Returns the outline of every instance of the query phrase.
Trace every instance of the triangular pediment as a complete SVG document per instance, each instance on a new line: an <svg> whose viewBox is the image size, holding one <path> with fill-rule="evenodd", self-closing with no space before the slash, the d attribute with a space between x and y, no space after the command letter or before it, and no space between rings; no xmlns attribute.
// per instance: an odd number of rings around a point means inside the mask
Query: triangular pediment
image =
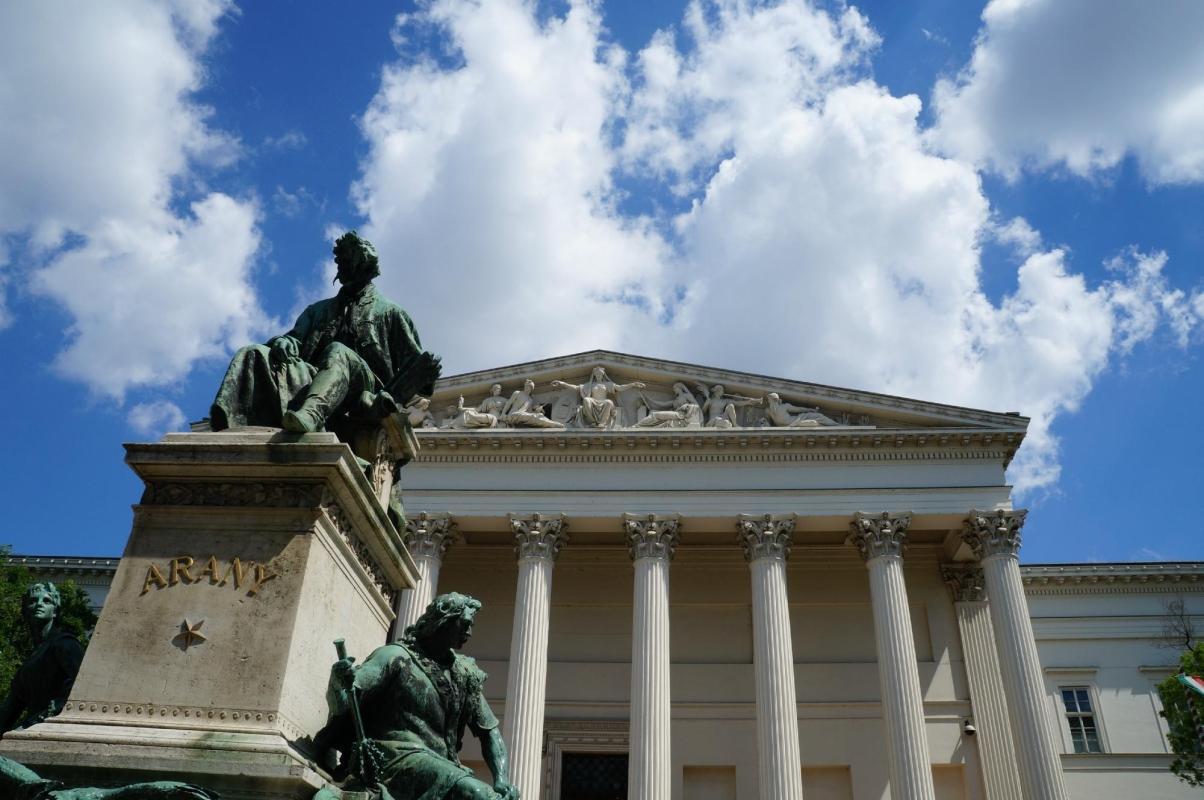
<svg viewBox="0 0 1204 800"><path fill-rule="evenodd" d="M1017 414L984 411L857 390L599 350L448 376L437 382L425 418L425 428L461 431L513 428L600 432L666 428L723 429L860 430L870 433L936 431L976 433L997 432L1016 442L1024 435L1029 420ZM534 382L530 404L520 395L517 400L535 417L507 416L519 406L509 401L528 379ZM418 411L411 418L417 423L422 412Z"/></svg>

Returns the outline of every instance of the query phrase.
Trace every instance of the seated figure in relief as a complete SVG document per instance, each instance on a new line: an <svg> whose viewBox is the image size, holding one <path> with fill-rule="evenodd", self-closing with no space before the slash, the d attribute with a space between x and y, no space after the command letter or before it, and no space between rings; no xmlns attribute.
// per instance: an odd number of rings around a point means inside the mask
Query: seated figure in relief
<svg viewBox="0 0 1204 800"><path fill-rule="evenodd" d="M502 418L509 426L517 427L564 428L565 424L548 418L544 413L541 406L535 403L532 394L535 388L535 382L531 379L526 379L522 389L513 393L502 412Z"/></svg>
<svg viewBox="0 0 1204 800"><path fill-rule="evenodd" d="M575 416L576 423L581 427L607 429L622 426L621 412L612 396L616 397L619 393L633 389L642 389L646 386L641 382L634 382L626 384L616 384L610 380L602 367L595 367L592 372L590 380L580 385L574 385L558 380L551 381L551 387L575 390L580 395L581 401Z"/></svg>
<svg viewBox="0 0 1204 800"><path fill-rule="evenodd" d="M405 311L379 293L372 281L380 273L378 256L371 244L351 230L336 241L333 250L340 288L336 296L308 306L288 333L270 339L266 345L245 346L235 354L210 409L211 427L216 431L239 426L273 426L296 432L320 431L336 415L376 421L399 411L398 403L407 401L416 394L429 395L440 372L440 359L422 349L416 329Z"/></svg>
<svg viewBox="0 0 1204 800"><path fill-rule="evenodd" d="M681 428L702 427L703 417L700 404L684 383L678 382L673 385L674 395L673 399L668 401L656 401L642 395L645 406L649 409L649 413L636 422L636 427L664 427Z"/></svg>
<svg viewBox="0 0 1204 800"><path fill-rule="evenodd" d="M426 397L418 397L403 409L412 428L416 429L423 428L438 428L435 418L430 411L430 399Z"/></svg>
<svg viewBox="0 0 1204 800"><path fill-rule="evenodd" d="M393 800L518 800L519 792L509 781L507 754L496 719L483 693L486 676L473 659L456 653L468 640L481 602L459 593L447 593L435 599L401 639L378 648L358 667L352 658L340 659L332 668L327 695L331 719L315 739L315 746L323 755L332 749L343 756L337 775L349 769L355 774L343 788L362 789L368 771L370 786ZM483 758L493 777L493 786L484 783L459 761L458 753L466 728L479 739ZM355 742L356 730L352 702L358 702L366 741ZM313 800L332 800L340 795L323 788Z"/></svg>
<svg viewBox="0 0 1204 800"><path fill-rule="evenodd" d="M770 393L765 396L766 408L766 418L773 427L814 427L834 425L838 423L820 412L818 408L797 406L782 401L777 393Z"/></svg>
<svg viewBox="0 0 1204 800"><path fill-rule="evenodd" d="M10 730L29 727L59 713L65 704L82 662L83 648L74 636L56 626L62 600L57 587L51 582L39 582L29 586L22 597L21 612L34 644L33 652L21 665L13 677L8 695L0 709L0 735Z"/></svg>
<svg viewBox="0 0 1204 800"><path fill-rule="evenodd" d="M454 415L448 426L452 428L468 429L489 428L497 427L502 418L503 412L507 404L507 399L501 396L502 388L501 384L492 384L490 394L475 407L466 406L463 395L459 397Z"/></svg>
<svg viewBox="0 0 1204 800"><path fill-rule="evenodd" d="M751 398L725 394L725 387L720 384L714 386L708 391L705 386L698 384L700 395L706 398L702 405L707 427L722 428L730 428L739 426L736 408L744 406L761 406L764 401L759 398Z"/></svg>

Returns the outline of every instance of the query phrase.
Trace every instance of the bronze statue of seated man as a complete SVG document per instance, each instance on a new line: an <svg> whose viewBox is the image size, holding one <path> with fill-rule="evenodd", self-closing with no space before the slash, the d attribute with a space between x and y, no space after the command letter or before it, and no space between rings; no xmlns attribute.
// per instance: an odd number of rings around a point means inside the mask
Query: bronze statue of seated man
<svg viewBox="0 0 1204 800"><path fill-rule="evenodd" d="M418 334L408 314L376 289L372 281L380 274L379 260L374 247L351 230L336 241L333 249L340 288L336 296L308 306L290 331L263 344L244 347L234 355L209 413L213 431L242 426L271 426L301 433L323 430L329 420L340 414L363 419L381 419L396 412L416 394L429 395L440 372L440 358L422 350Z"/></svg>

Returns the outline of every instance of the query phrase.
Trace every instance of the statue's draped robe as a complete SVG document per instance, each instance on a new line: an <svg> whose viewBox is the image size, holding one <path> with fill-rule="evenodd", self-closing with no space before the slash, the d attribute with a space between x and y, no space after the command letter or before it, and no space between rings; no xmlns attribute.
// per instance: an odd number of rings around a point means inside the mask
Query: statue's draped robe
<svg viewBox="0 0 1204 800"><path fill-rule="evenodd" d="M363 391L389 390L398 402L405 403L413 393L430 394L434 385L414 386L401 385L422 354L420 339L409 316L400 307L380 294L370 282L356 294L343 287L336 296L308 306L289 332L262 345L246 346L236 353L218 391L211 414L215 429L247 425L280 426L283 414L301 398L322 369L343 372L334 379L348 381L354 389L338 411L366 411ZM271 363L270 346L286 336L296 343L301 361L290 365ZM341 358L331 358L337 351Z"/></svg>
<svg viewBox="0 0 1204 800"><path fill-rule="evenodd" d="M617 394L615 383L608 381L596 381L592 380L580 386L578 390L581 398L581 403L577 413L577 422L582 427L609 429L622 426L621 410L615 401L610 399L609 394Z"/></svg>
<svg viewBox="0 0 1204 800"><path fill-rule="evenodd" d="M14 675L8 695L0 709L0 732L29 726L60 710L66 701L82 661L83 648L74 636L57 628L52 628L45 638L40 642Z"/></svg>
<svg viewBox="0 0 1204 800"><path fill-rule="evenodd" d="M450 669L444 669L406 642L394 642L376 650L368 660L385 660L385 667L371 683L364 682L365 671L355 673L366 734L386 753L379 778L395 800L441 800L460 782L477 780L471 771L460 763L458 755L466 727L479 737L499 725L483 694L484 673L471 658L456 653ZM322 739L341 729L344 738L351 733L349 711L332 719L318 739Z"/></svg>

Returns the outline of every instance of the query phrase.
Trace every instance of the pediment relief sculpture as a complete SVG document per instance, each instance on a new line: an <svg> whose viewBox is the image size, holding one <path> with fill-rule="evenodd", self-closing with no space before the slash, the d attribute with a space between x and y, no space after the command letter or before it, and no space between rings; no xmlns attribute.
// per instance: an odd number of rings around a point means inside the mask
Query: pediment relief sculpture
<svg viewBox="0 0 1204 800"><path fill-rule="evenodd" d="M773 428L810 428L828 426L869 425L868 416L825 412L817 407L784 401L777 391L758 397L728 392L726 385L680 381L656 385L637 380L624 383L615 382L600 365L591 370L588 378L579 383L555 378L539 389L534 379L527 377L522 386L507 395L501 382L491 385L489 395L473 404L460 395L455 405L446 408L443 419L436 423L422 399L405 408L414 427L436 427L446 430L522 428L601 430L652 428L696 429Z"/></svg>

